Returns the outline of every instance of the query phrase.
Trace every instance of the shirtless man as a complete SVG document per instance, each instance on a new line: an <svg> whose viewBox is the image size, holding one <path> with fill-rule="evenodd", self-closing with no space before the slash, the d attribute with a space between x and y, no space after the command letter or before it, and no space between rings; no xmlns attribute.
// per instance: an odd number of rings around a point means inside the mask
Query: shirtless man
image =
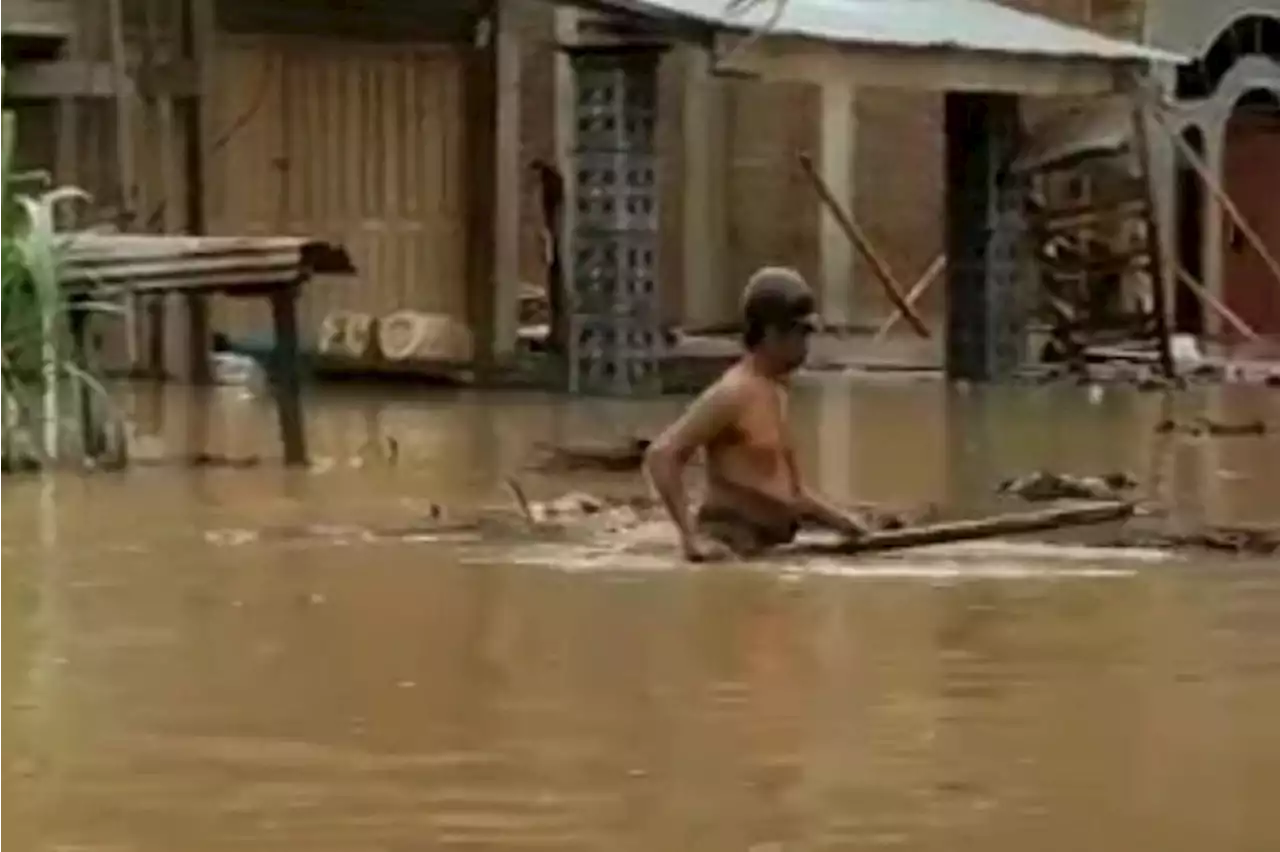
<svg viewBox="0 0 1280 852"><path fill-rule="evenodd" d="M675 524L685 557L694 562L753 554L792 541L802 523L812 523L855 538L866 533L862 524L802 484L786 426L787 379L806 359L809 338L815 327L813 294L801 276L792 269L766 267L753 274L741 300L746 354L705 392L647 449L645 470ZM706 499L692 518L683 481L683 470L698 450L706 450Z"/></svg>

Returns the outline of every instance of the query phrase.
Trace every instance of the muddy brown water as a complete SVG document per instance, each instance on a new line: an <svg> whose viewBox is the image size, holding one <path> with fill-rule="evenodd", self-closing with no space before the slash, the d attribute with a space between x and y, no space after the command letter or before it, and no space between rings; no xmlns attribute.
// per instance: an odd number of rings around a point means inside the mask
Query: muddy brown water
<svg viewBox="0 0 1280 852"><path fill-rule="evenodd" d="M313 471L141 469L124 475L5 481L3 500L4 839L23 851L578 849L1280 850L1280 565L1254 560L1013 543L973 545L806 566L683 568L665 550L365 536L362 530L413 526L432 501L463 509L504 502L498 483L538 441L589 440L655 430L679 402L568 403L535 396L360 396L312 396ZM831 377L799 389L794 408L803 466L840 499L983 506L999 478L1036 467L1083 472L1129 469L1182 516L1220 521L1280 522L1280 437L1204 439L1153 434L1167 416L1280 422L1280 393L1258 389L1200 391L1167 403L1161 397L1108 390L1097 403L1074 387L954 394L931 382L857 385ZM136 394L128 403L143 425L179 450L274 454L271 409L227 389L216 393L204 421L180 391ZM531 492L635 487L625 478L525 479ZM389 436L400 450L393 465L379 449Z"/></svg>

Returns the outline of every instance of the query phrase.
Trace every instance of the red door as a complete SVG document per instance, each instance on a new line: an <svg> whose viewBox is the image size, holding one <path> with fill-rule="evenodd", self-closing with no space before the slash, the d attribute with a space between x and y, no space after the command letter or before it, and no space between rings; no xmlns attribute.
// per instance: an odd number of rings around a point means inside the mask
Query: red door
<svg viewBox="0 0 1280 852"><path fill-rule="evenodd" d="M1228 124L1224 162L1224 188L1244 219L1258 234L1272 257L1280 257L1280 115L1264 115L1248 110L1238 110ZM1223 288L1225 303L1260 335L1280 336L1280 283L1259 252L1224 210L1223 269Z"/></svg>

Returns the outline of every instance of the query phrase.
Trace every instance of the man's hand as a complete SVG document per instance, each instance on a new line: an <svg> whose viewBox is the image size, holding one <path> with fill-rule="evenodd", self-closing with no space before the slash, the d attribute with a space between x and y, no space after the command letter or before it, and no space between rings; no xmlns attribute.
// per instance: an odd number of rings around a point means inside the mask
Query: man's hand
<svg viewBox="0 0 1280 852"><path fill-rule="evenodd" d="M683 553L686 560L692 563L723 562L736 559L736 555L724 544L716 540L694 535L683 539L681 543Z"/></svg>
<svg viewBox="0 0 1280 852"><path fill-rule="evenodd" d="M840 524L835 530L848 541L857 541L863 539L872 532L869 526L861 519L854 515L844 515Z"/></svg>

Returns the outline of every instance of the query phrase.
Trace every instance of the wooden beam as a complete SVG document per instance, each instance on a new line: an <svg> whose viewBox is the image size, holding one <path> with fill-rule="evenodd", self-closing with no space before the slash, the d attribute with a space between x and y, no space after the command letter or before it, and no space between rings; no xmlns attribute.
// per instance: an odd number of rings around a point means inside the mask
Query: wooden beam
<svg viewBox="0 0 1280 852"><path fill-rule="evenodd" d="M1100 60L1018 56L952 49L932 49L828 45L802 39L778 38L763 40L745 50L733 52L736 36L717 36L717 53L734 56L725 71L775 80L788 80L824 84L842 80L857 86L891 87L918 90L1045 95L1096 95L1117 92L1127 66Z"/></svg>
<svg viewBox="0 0 1280 852"><path fill-rule="evenodd" d="M1131 516L1135 508L1133 503L1122 501L1101 501L1081 503L977 519L944 522L915 527L875 532L855 541L826 544L800 544L784 549L784 553L811 555L849 555L1054 530L1068 527L1094 525L1122 521Z"/></svg>
<svg viewBox="0 0 1280 852"><path fill-rule="evenodd" d="M118 79L114 63L107 61L69 59L24 63L5 70L3 88L5 97L28 99L50 99L62 97L95 98L116 98L118 89L123 87L127 94L151 98L165 93L172 97L191 97L197 93L196 71L192 63L185 61L171 61L157 64L151 68L140 68L122 83Z"/></svg>

